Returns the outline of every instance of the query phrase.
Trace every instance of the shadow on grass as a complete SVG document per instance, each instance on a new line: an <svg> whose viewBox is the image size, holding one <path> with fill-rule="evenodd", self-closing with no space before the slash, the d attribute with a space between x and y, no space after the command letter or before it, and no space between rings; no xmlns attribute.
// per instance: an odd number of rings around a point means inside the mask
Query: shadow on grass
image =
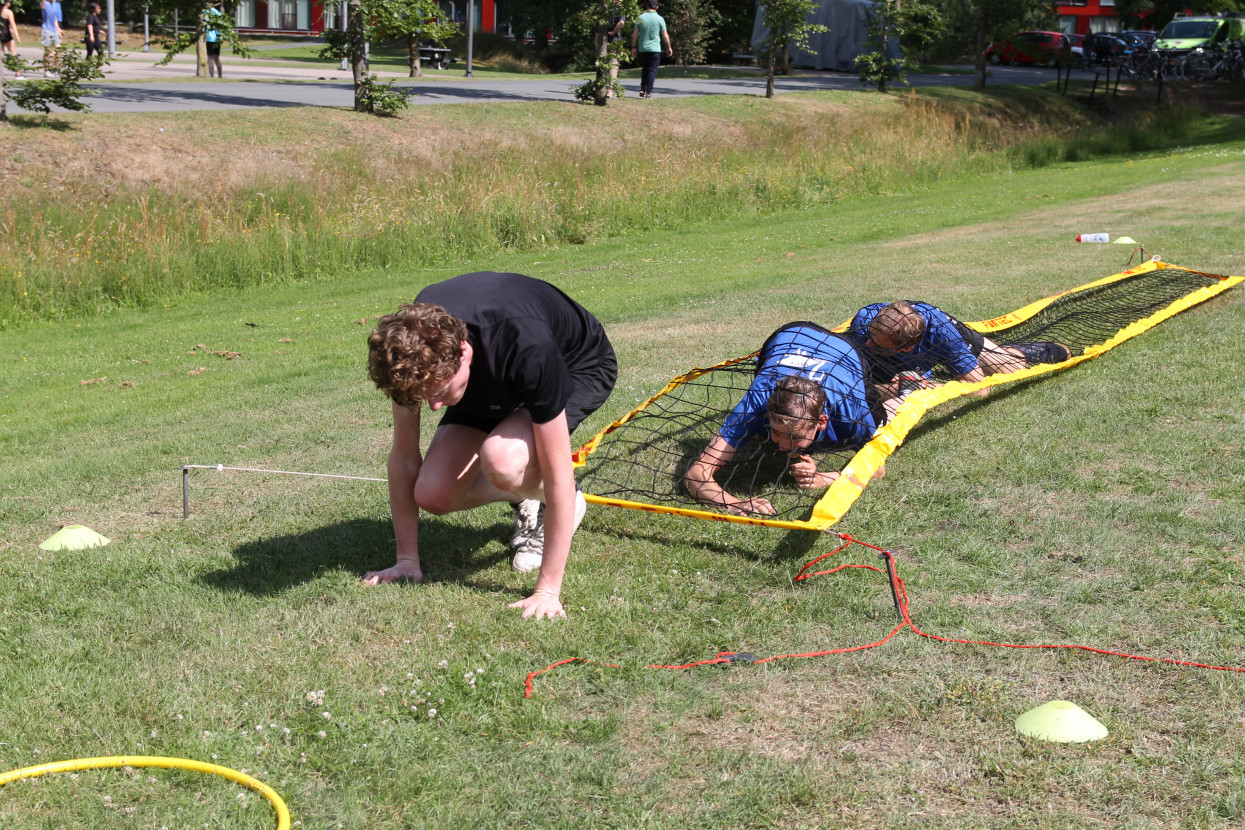
<svg viewBox="0 0 1245 830"><path fill-rule="evenodd" d="M935 414L926 414L910 431L905 439L905 443L911 442L945 425L962 414L975 412L980 409L1009 399L1013 396L1026 391L1032 386L1042 383L1046 379L1053 378L1057 372L1015 382L1003 387L994 387L988 396L980 398L960 398L955 400L962 401L961 406L945 408ZM902 453L902 444L895 452Z"/></svg>
<svg viewBox="0 0 1245 830"><path fill-rule="evenodd" d="M17 129L28 129L51 130L57 132L67 132L79 130L78 125L58 118L56 114L24 113L8 114L7 126Z"/></svg>
<svg viewBox="0 0 1245 830"><path fill-rule="evenodd" d="M389 519L354 519L298 533L256 540L239 545L234 550L236 562L233 566L203 575L200 579L210 587L229 592L241 592L257 596L271 596L312 581L328 573L346 571L361 577L367 572L388 567L394 563L393 532ZM508 522L483 526L452 523L426 517L421 520L420 535L425 583L446 582L468 584L479 588L470 576L510 558L506 545L511 528ZM479 551L499 539L503 546L480 556Z"/></svg>

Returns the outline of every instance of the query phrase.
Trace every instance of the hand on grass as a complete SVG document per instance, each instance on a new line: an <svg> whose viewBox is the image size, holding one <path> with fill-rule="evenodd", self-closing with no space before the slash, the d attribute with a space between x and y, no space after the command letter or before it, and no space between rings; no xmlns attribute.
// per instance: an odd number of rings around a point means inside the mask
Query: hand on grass
<svg viewBox="0 0 1245 830"><path fill-rule="evenodd" d="M416 583L422 582L422 570L418 565L404 562L400 562L384 570L369 572L363 578L364 584L369 586L398 581L410 581Z"/></svg>
<svg viewBox="0 0 1245 830"><path fill-rule="evenodd" d="M537 619L561 617L566 618L566 614L558 596L539 590L529 597L511 604L507 607L523 609L522 618L533 617Z"/></svg>

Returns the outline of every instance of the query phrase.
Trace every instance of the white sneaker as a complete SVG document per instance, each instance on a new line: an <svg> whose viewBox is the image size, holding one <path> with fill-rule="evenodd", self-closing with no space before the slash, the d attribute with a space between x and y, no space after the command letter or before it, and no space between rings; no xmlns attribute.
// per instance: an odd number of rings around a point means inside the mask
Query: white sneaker
<svg viewBox="0 0 1245 830"><path fill-rule="evenodd" d="M545 504L532 500L525 500L515 509L516 517L516 531L512 540L515 552L512 562L512 568L518 572L525 573L536 571L540 569L543 557ZM532 530L519 534L519 516L529 503L537 505L536 520ZM572 533L577 529L586 513L587 502L577 486L575 496L575 506Z"/></svg>
<svg viewBox="0 0 1245 830"><path fill-rule="evenodd" d="M540 513L544 506L537 499L525 499L516 504L512 504L514 527L510 544L516 549L540 527Z"/></svg>

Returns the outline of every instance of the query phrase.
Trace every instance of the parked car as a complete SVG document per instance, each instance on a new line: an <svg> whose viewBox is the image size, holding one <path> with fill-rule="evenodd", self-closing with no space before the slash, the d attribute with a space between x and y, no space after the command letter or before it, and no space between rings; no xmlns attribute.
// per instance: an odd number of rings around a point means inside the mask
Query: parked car
<svg viewBox="0 0 1245 830"><path fill-rule="evenodd" d="M1134 39L1134 44L1148 49L1152 47L1158 35L1157 32L1146 30L1126 30L1115 34L1125 39L1130 38Z"/></svg>
<svg viewBox="0 0 1245 830"><path fill-rule="evenodd" d="M1085 59L1090 63L1113 63L1118 61L1125 53L1130 45L1119 35L1107 33L1092 33L1085 36L1083 46Z"/></svg>
<svg viewBox="0 0 1245 830"><path fill-rule="evenodd" d="M992 64L999 65L1019 64L1053 66L1064 49L1072 47L1069 36L1058 32L1040 31L1026 31L990 45L986 51L987 60Z"/></svg>
<svg viewBox="0 0 1245 830"><path fill-rule="evenodd" d="M1084 36L1077 34L1065 34L1064 37L1068 40L1071 54L1074 60L1083 61L1085 57L1084 48Z"/></svg>
<svg viewBox="0 0 1245 830"><path fill-rule="evenodd" d="M1160 50L1188 51L1200 47L1221 46L1227 41L1245 38L1245 20L1235 17L1178 17L1171 21L1161 32L1153 47Z"/></svg>

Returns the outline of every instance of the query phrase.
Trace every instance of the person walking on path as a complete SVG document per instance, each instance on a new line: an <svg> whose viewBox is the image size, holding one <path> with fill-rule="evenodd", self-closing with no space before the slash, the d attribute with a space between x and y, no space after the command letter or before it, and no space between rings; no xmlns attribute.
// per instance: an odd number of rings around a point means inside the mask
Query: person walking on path
<svg viewBox="0 0 1245 830"><path fill-rule="evenodd" d="M45 76L51 73L59 72L60 64L60 52L63 41L63 31L62 27L63 15L60 0L42 0L41 7L42 18L41 33L41 41L44 48L43 57L43 65Z"/></svg>
<svg viewBox="0 0 1245 830"><path fill-rule="evenodd" d="M91 3L86 20L84 39L87 59L96 53L103 54L103 26L101 18L101 7L99 3Z"/></svg>
<svg viewBox="0 0 1245 830"><path fill-rule="evenodd" d="M219 30L213 27L213 21L223 15L218 6L214 6L205 11L205 32L204 36L209 77L223 78L223 73L221 61L221 35Z"/></svg>
<svg viewBox="0 0 1245 830"><path fill-rule="evenodd" d="M658 4L657 0L643 0L642 5L646 10L637 20L632 36L632 54L639 62L641 69L641 81L640 98L651 98L663 49L666 56L671 57L673 52L665 21L657 12Z"/></svg>
<svg viewBox="0 0 1245 830"><path fill-rule="evenodd" d="M16 45L20 42L20 38L15 17L12 8L12 0L4 0L0 10L0 57L7 56L17 57ZM22 78L21 71L16 71L15 78Z"/></svg>

